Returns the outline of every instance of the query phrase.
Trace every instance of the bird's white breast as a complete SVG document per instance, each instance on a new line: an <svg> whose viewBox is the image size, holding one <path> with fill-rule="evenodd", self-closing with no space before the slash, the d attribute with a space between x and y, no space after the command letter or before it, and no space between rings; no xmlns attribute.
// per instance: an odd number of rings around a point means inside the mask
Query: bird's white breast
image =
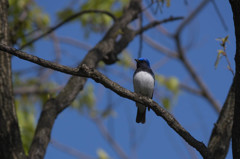
<svg viewBox="0 0 240 159"><path fill-rule="evenodd" d="M136 73L133 80L134 84L134 91L137 93L139 93L145 96L152 97L152 95L154 88L154 80L153 76L149 73L144 71L139 71L141 72Z"/></svg>

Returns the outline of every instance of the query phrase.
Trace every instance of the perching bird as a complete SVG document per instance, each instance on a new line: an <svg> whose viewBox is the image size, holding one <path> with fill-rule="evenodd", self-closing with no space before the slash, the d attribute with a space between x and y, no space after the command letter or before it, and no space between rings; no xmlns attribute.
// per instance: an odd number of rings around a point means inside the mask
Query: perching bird
<svg viewBox="0 0 240 159"><path fill-rule="evenodd" d="M155 79L154 74L150 67L150 64L148 60L144 58L135 59L136 63L137 61L137 68L133 76L134 92L135 92L148 97L151 98L153 97L154 85ZM136 103L137 109L138 109L137 111L136 122L144 124L145 122L146 110L146 106L142 104L138 103Z"/></svg>

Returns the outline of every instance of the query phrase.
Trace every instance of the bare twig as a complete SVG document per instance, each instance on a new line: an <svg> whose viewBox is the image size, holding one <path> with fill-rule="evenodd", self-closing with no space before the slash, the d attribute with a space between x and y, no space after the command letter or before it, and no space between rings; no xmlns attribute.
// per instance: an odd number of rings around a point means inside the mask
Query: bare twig
<svg viewBox="0 0 240 159"><path fill-rule="evenodd" d="M202 96L203 94L203 92L202 91L191 87L185 84L181 83L179 84L179 88L190 93L192 93L196 95Z"/></svg>
<svg viewBox="0 0 240 159"><path fill-rule="evenodd" d="M171 35L163 26L159 25L155 27L156 30L162 33L162 34L167 36L170 37ZM145 10L144 14L148 20L149 21L156 21L156 20L152 14L151 14L149 10Z"/></svg>
<svg viewBox="0 0 240 159"><path fill-rule="evenodd" d="M64 87L60 86L52 89L40 89L39 86L24 86L22 87L18 87L14 88L14 95L31 95L42 94L51 93L55 93Z"/></svg>
<svg viewBox="0 0 240 159"><path fill-rule="evenodd" d="M96 159L94 158L89 156L83 153L78 150L71 147L65 145L57 141L58 140L51 139L50 143L54 146L53 147L57 148L57 149L61 150L61 151L69 154L80 159Z"/></svg>
<svg viewBox="0 0 240 159"><path fill-rule="evenodd" d="M188 17L185 18L181 23L176 30L175 36L180 34L183 28L197 15L207 4L207 3L211 1L212 0L203 0L198 6L198 7L191 12Z"/></svg>
<svg viewBox="0 0 240 159"><path fill-rule="evenodd" d="M168 18L160 21L154 21L150 23L145 26L141 27L140 29L136 31L136 34L140 34L145 31L150 29L151 28L155 27L161 24L174 21L178 20L182 20L184 18L180 16L178 17L172 17L172 16Z"/></svg>
<svg viewBox="0 0 240 159"><path fill-rule="evenodd" d="M81 42L72 38L57 36L57 37L59 41L59 42L69 44L77 47L88 51L89 50L93 47L83 42Z"/></svg>
<svg viewBox="0 0 240 159"><path fill-rule="evenodd" d="M53 42L55 57L54 63L55 61L55 63L59 63L60 61L61 55L62 53L61 48L59 44L59 41L54 32L53 31L50 35L50 38ZM43 82L50 77L53 72L53 70L47 70L41 69L44 70L39 73L39 77L41 80L41 82Z"/></svg>
<svg viewBox="0 0 240 159"><path fill-rule="evenodd" d="M101 119L96 118L94 119L93 120L99 129L102 135L112 147L116 153L121 157L119 158L125 159L129 159L129 158L117 143L111 135L107 130L105 126L103 124L101 120Z"/></svg>
<svg viewBox="0 0 240 159"><path fill-rule="evenodd" d="M163 46L152 39L146 35L144 35L143 38L145 42L155 49L164 54L168 57L173 58L178 58L178 56L177 52L170 50L166 47Z"/></svg>
<svg viewBox="0 0 240 159"><path fill-rule="evenodd" d="M142 57L143 42L143 34L142 33L144 32L141 32L139 36L140 36L139 39L139 45L138 58ZM140 27L140 31L142 29L143 25L143 14L141 11L139 21L140 26L139 24Z"/></svg>
<svg viewBox="0 0 240 159"><path fill-rule="evenodd" d="M228 28L225 22L223 17L222 16L220 10L219 12L219 8L218 8L216 3L215 0L211 0L211 1L218 16L223 26L223 27L225 30L226 32L228 29Z"/></svg>

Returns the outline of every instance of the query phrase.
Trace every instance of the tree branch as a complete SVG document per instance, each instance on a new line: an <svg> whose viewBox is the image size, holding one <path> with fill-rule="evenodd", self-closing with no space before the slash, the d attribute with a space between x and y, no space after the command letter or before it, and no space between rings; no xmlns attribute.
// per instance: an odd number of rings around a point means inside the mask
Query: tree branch
<svg viewBox="0 0 240 159"><path fill-rule="evenodd" d="M155 112L157 116L161 116L168 124L171 128L175 130L182 138L192 146L198 150L204 158L210 158L210 155L208 150L205 145L201 142L200 142L193 137L192 137L190 133L186 131L170 113L161 107L155 102L149 98L139 95L128 90L122 87L118 84L112 81L102 74L95 69L93 68L89 68L86 64L82 64L77 68L70 68L65 72L71 73L68 71L73 70L73 75L82 76L90 78L103 85L107 88L110 89L119 95L125 98L147 105ZM51 129L51 124L47 124L50 122L48 121L54 121L58 113L62 111L62 107L63 107L62 103L59 103L57 98L55 99L51 99L51 100L47 102L41 115L45 116L43 121L38 124L44 124L45 129L47 129L50 133ZM46 63L46 60L39 60L34 62L37 62L37 64L42 63ZM35 58L33 56L32 60L30 58L26 59L33 62ZM40 143L38 143L38 146L45 146ZM78 70L79 74L76 74L75 70ZM40 131L38 126L36 132ZM16 50L15 54L19 53L19 51L17 52ZM21 54L25 54L27 53L21 52ZM38 147L38 151L42 149ZM45 145L49 142L44 142ZM42 141L43 139L42 140L38 140L38 142ZM48 66L44 64L46 68ZM41 135L46 135L44 134L38 134ZM0 50L2 49L0 46ZM55 106L54 110L53 106Z"/></svg>
<svg viewBox="0 0 240 159"><path fill-rule="evenodd" d="M226 156L229 149L230 142L232 134L233 118L234 114L235 96L235 83L234 81L230 89L226 100L222 108L218 119L213 128L211 136L209 140L208 147L211 154L217 159L225 159Z"/></svg>
<svg viewBox="0 0 240 159"><path fill-rule="evenodd" d="M233 14L234 25L235 29L236 46L235 63L236 67L235 68L235 74L234 81L236 82L235 89L235 97L234 116L233 120L232 137L232 146L233 158L240 158L240 123L239 125L240 117L240 74L240 29L239 31L240 25L240 9L239 11L240 5L240 1L238 0L229 0L229 2L230 2Z"/></svg>
<svg viewBox="0 0 240 159"><path fill-rule="evenodd" d="M186 17L178 27L176 30L175 36L179 35L186 25L200 12L211 0L203 0L198 6L198 7L191 12L188 17Z"/></svg>
<svg viewBox="0 0 240 159"><path fill-rule="evenodd" d="M0 51L0 70L1 68L0 75L0 126L0 158L5 159L22 159L26 158L23 148L23 147L20 134L20 130L18 125L18 121L14 104L13 90L12 81L11 58L11 55L6 53L2 51ZM9 39L8 36L8 23L7 19L8 13L8 1L6 0L0 0L0 43L8 44Z"/></svg>
<svg viewBox="0 0 240 159"><path fill-rule="evenodd" d="M174 58L178 58L178 56L177 52L170 50L164 46L161 45L146 35L144 35L143 38L145 42L155 49L162 53L168 57L176 59Z"/></svg>
<svg viewBox="0 0 240 159"><path fill-rule="evenodd" d="M57 37L60 43L63 43L71 45L85 50L89 50L93 47L85 43L79 41L72 38L58 36Z"/></svg>
<svg viewBox="0 0 240 159"><path fill-rule="evenodd" d="M53 138L50 142L54 147L60 150L73 156L79 159L96 159L98 158L94 158L83 153L79 151L78 150L71 147L65 145L61 143L56 140L53 140Z"/></svg>
<svg viewBox="0 0 240 159"><path fill-rule="evenodd" d="M49 68L61 72L72 75L78 75L78 70L77 68L73 68L58 64L58 63L48 61L33 55L28 54L21 51L8 46L3 44L0 44L0 50L7 52L22 59L35 63L41 66Z"/></svg>
<svg viewBox="0 0 240 159"><path fill-rule="evenodd" d="M14 95L37 95L42 94L55 93L61 89L62 89L62 86L58 86L58 87L51 89L43 89L39 88L39 85L36 85L32 86L22 86L14 88Z"/></svg>
<svg viewBox="0 0 240 159"><path fill-rule="evenodd" d="M178 17L174 17L170 16L169 18L159 21L154 21L150 23L145 26L144 26L137 31L136 30L136 34L140 34L147 30L149 30L149 29L157 26L161 24L170 22L178 20L182 20L184 18L180 16Z"/></svg>
<svg viewBox="0 0 240 159"><path fill-rule="evenodd" d="M107 141L111 146L116 153L118 154L121 159L129 159L129 158L122 149L117 143L111 135L107 130L105 126L103 124L101 120L102 119L95 118L93 119L92 119L95 123L99 129L99 131L100 131L102 135Z"/></svg>

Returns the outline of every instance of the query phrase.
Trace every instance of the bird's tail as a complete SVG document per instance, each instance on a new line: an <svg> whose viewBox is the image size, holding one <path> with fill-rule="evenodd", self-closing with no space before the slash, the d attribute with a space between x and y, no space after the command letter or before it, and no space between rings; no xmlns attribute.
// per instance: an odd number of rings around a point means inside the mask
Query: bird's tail
<svg viewBox="0 0 240 159"><path fill-rule="evenodd" d="M146 109L145 107L144 111L140 111L139 107L137 110L136 122L139 123L145 124L143 123L145 123Z"/></svg>

